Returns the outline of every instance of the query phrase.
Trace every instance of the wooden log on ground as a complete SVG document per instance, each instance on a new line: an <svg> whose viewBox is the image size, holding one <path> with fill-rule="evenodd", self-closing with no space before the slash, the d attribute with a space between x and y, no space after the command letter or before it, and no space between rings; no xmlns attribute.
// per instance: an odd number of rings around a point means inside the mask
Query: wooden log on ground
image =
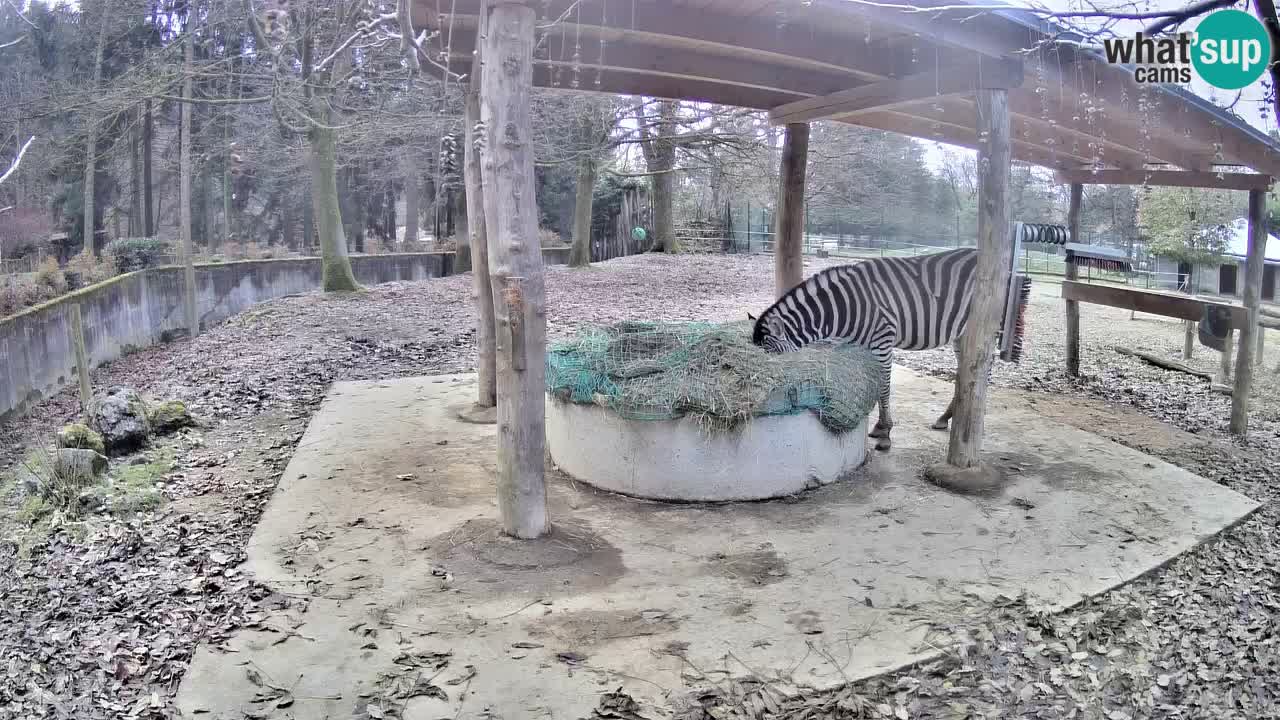
<svg viewBox="0 0 1280 720"><path fill-rule="evenodd" d="M1268 234L1266 224L1266 190L1252 190L1249 194L1249 229L1245 284L1242 299L1248 317L1240 329L1240 346L1236 361L1236 372L1230 426L1230 432L1242 438L1247 435L1249 398L1252 386L1255 339L1253 334L1260 330L1259 323L1263 274Z"/></svg>
<svg viewBox="0 0 1280 720"><path fill-rule="evenodd" d="M979 182L977 287L991 289L1007 287L1012 241L1009 223L1009 189L1011 154L1010 119L1007 89L983 88L976 93L977 136L982 139L978 152ZM955 468L968 469L980 465L989 374L1003 309L1003 291L975 292L971 304L967 330L960 340L955 414L951 426L947 463Z"/></svg>
<svg viewBox="0 0 1280 720"><path fill-rule="evenodd" d="M805 185L810 129L808 123L789 123L786 128L781 163L778 209L776 221L777 244L775 251L776 296L780 298L803 281L803 258Z"/></svg>
<svg viewBox="0 0 1280 720"><path fill-rule="evenodd" d="M1115 352L1124 355L1135 357L1148 363L1166 370L1181 372L1213 382L1215 377L1210 373L1198 370L1179 362L1162 358L1151 354L1122 347L1114 347Z"/></svg>
<svg viewBox="0 0 1280 720"><path fill-rule="evenodd" d="M539 239L530 115L535 11L529 4L495 1L488 6L485 32L480 36L485 66L480 85L480 110L486 136L482 154L482 174L491 281L495 308L498 447L498 501L504 533L520 538L537 538L549 530L544 471L545 451L545 360L546 328L544 275Z"/></svg>
<svg viewBox="0 0 1280 720"><path fill-rule="evenodd" d="M1080 373L1080 317L1079 302L1067 298L1065 302L1066 308L1066 369L1069 376L1078 377ZM1083 184L1073 182L1070 186L1070 200L1068 216L1068 226L1071 242L1076 243L1080 242L1079 231L1082 206ZM1066 280L1078 280L1078 267L1072 263L1066 263Z"/></svg>

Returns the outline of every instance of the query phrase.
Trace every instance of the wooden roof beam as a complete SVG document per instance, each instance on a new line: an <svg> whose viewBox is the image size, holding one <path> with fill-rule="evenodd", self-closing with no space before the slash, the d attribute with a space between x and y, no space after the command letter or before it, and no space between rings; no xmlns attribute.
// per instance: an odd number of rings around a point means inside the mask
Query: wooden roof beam
<svg viewBox="0 0 1280 720"><path fill-rule="evenodd" d="M802 97L802 94L764 88L747 87L687 77L647 74L642 71L612 68L601 69L599 86L595 84L596 74L595 68L583 67L578 88L570 88L571 64L551 63L540 61L533 65L533 83L535 87L578 92L644 96L667 99L702 102L760 110L765 110ZM470 59L457 56L456 60L450 63L450 70L468 77L471 69ZM553 71L559 68L559 84L553 84ZM437 74L431 67L424 65L424 73Z"/></svg>
<svg viewBox="0 0 1280 720"><path fill-rule="evenodd" d="M1097 140L1078 136L1069 129L1058 125L1052 125L1038 118L1011 114L1011 129L1014 140L1042 147L1050 158L1061 155L1089 160L1092 156L1087 144L1081 140ZM1121 146L1109 145L1106 154L1108 163L1121 167L1142 167L1146 158L1135 150ZM941 104L943 109L940 115L941 119L974 116L976 109L972 97L945 99ZM917 107L905 112L918 115L926 108Z"/></svg>
<svg viewBox="0 0 1280 720"><path fill-rule="evenodd" d="M945 143L978 150L979 144L975 127L958 124L957 120L943 121L922 118L896 111L889 110L863 114L851 119L848 123L893 132L926 140ZM1013 138L1012 143L1013 159L1052 169L1077 170L1088 162L1084 159L1061 151L1054 153L1038 145Z"/></svg>
<svg viewBox="0 0 1280 720"><path fill-rule="evenodd" d="M1181 146L1184 157L1198 154L1190 148L1211 148L1214 142L1221 142L1223 159L1216 164L1236 164L1267 173L1280 174L1280 155L1245 131L1217 120L1208 113L1157 87L1147 89L1146 116L1154 119L1148 126L1153 155L1183 167L1188 166L1164 156L1154 147L1158 142L1162 147ZM1064 59L1061 65L1046 62L1046 74L1052 83L1059 83L1077 98L1082 91L1094 96L1096 105L1105 108L1105 121L1109 129L1119 126L1137 128L1142 120L1135 110L1113 111L1121 107L1126 95L1129 103L1136 105L1140 90L1130 71L1091 58L1082 58ZM1198 159L1194 169L1208 170L1214 159L1212 149ZM1082 88L1073 75L1089 79L1088 87Z"/></svg>
<svg viewBox="0 0 1280 720"><path fill-rule="evenodd" d="M936 44L970 51L994 58L1007 57L1017 50L1029 46L1032 41L1027 30L1014 27L1004 19L993 17L986 18L971 10L932 11L927 4L915 3L916 8L908 11L840 0L818 0L810 8L840 18L846 22L856 22L855 18L862 18L884 26L920 36Z"/></svg>
<svg viewBox="0 0 1280 720"><path fill-rule="evenodd" d="M852 73L823 69L801 69L746 59L736 59L694 50L671 48L656 53L653 48L628 41L608 42L602 56L597 43L582 42L581 61L578 65L581 78L593 84L597 68L624 72L639 73L773 90L797 97L825 94L861 82ZM564 68L572 69L576 42L569 29L548 35L535 57L536 64L552 64ZM455 36L452 47L454 62L470 62L474 45L474 34L468 33L463 39Z"/></svg>
<svg viewBox="0 0 1280 720"><path fill-rule="evenodd" d="M1096 172L1090 170L1060 171L1056 173L1057 181L1065 184L1124 185L1143 185L1238 190L1269 190L1274 180L1271 175L1248 173L1223 173L1220 179L1218 173L1168 170L1121 170L1103 169Z"/></svg>
<svg viewBox="0 0 1280 720"><path fill-rule="evenodd" d="M833 93L823 96L796 101L773 109L770 113L771 122L775 125L835 118L847 118L862 113L889 109L958 94L971 94L981 87L1017 88L1023 81L1023 72L1020 63L1008 61L990 61L973 65L916 74L897 79L887 80Z"/></svg>
<svg viewBox="0 0 1280 720"><path fill-rule="evenodd" d="M667 2L610 3L599 0L552 0L537 6L550 22L563 16L562 27L567 31L586 37L603 37L610 42L621 41L658 48L681 47L736 58L751 59L797 67L823 68L846 72L868 81L905 74L909 66L909 48L888 54L875 48L847 42L847 38L823 32L797 22L779 26L770 14L768 22L748 17L728 18L715 8L699 8ZM472 30L477 26L480 0L452 0L440 4L438 15L435 3L416 0L414 4L414 26L440 29L443 36L448 34L451 8L455 11L453 26L455 42L460 28Z"/></svg>
<svg viewBox="0 0 1280 720"><path fill-rule="evenodd" d="M1137 166L1161 162L1193 170L1208 169L1210 157L1197 154L1156 135L1149 135L1144 140L1140 127L1111 120L1107 122L1105 137L1101 137L1099 127L1090 123L1087 109L1079 105L1079 90L1075 88L1058 88L1060 93L1050 86L1047 98L1042 99L1026 87L1010 93L1010 110L1018 115L1046 123L1051 121L1071 135L1071 141L1079 144L1086 155L1092 154L1088 149L1088 143L1102 144L1104 162L1109 160L1114 154L1141 153L1140 148L1146 147L1146 155Z"/></svg>

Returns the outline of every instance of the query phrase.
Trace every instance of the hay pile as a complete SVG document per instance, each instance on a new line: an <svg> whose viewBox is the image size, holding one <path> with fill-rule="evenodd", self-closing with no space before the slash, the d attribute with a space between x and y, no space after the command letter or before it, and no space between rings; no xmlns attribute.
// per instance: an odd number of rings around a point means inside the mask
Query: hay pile
<svg viewBox="0 0 1280 720"><path fill-rule="evenodd" d="M646 323L628 322L606 327L590 327L580 330L574 339L553 344L547 356L547 388L559 400L607 407L623 417L635 420L662 420L691 416L709 430L733 430L753 417L814 412L826 427L837 434L853 430L867 417L878 396L878 367L869 349L848 345L816 345L794 353L770 354L750 343L751 322L718 325L703 323Z"/></svg>

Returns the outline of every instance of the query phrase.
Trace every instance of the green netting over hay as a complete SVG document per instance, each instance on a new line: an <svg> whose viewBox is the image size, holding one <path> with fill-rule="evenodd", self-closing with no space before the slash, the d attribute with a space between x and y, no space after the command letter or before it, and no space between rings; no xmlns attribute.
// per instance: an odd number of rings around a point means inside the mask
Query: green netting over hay
<svg viewBox="0 0 1280 720"><path fill-rule="evenodd" d="M580 330L574 339L553 344L547 354L547 386L550 393L561 400L606 406L621 416L632 420L661 420L691 416L710 429L732 429L755 416L784 415L813 411L828 429L838 433L855 429L867 416L878 397L878 365L868 349L849 345L817 345L793 353L769 354L750 343L751 322L718 325L703 323L627 323L606 327L591 327Z"/></svg>

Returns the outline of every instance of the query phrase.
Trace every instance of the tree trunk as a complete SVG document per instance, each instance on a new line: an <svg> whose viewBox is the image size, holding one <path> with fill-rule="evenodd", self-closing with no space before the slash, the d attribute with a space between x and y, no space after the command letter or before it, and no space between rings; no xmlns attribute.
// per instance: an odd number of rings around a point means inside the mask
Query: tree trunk
<svg viewBox="0 0 1280 720"><path fill-rule="evenodd" d="M384 205L384 216L382 220L382 225L384 229L384 236L383 240L387 243L389 249L395 243L397 236L397 218L396 205L398 201L398 195L394 183L390 184L385 192Z"/></svg>
<svg viewBox="0 0 1280 720"><path fill-rule="evenodd" d="M1069 376L1078 378L1080 374L1080 317L1079 302L1068 299L1065 303L1066 319L1066 369ZM1073 183L1070 187L1068 222L1070 241L1074 243L1080 243L1080 223L1082 208L1083 184ZM1066 280L1078 280L1078 266L1068 263L1065 270Z"/></svg>
<svg viewBox="0 0 1280 720"><path fill-rule="evenodd" d="M985 289L973 295L966 331L960 340L955 414L951 429L947 463L962 470L979 466L983 440L985 405L996 335L1001 319L1005 292L1009 285L1010 235L1009 229L1010 121L1007 89L980 89L977 94L977 129L980 140L979 155L978 261L976 287Z"/></svg>
<svg viewBox="0 0 1280 720"><path fill-rule="evenodd" d="M584 151L579 157L572 243L569 261L569 267L588 267L591 261L591 236L594 188L597 177L597 162L589 151Z"/></svg>
<svg viewBox="0 0 1280 720"><path fill-rule="evenodd" d="M674 171L676 155L676 102L662 100L659 104L659 115L655 131L651 131L648 126L649 120L644 114L643 106L637 107L636 112L642 138L641 146L652 181L653 196L652 235L652 249L673 253L679 251L679 244L675 234L673 209L674 201Z"/></svg>
<svg viewBox="0 0 1280 720"><path fill-rule="evenodd" d="M358 287L351 267L339 204L336 169L336 144L335 131L326 127L312 127L308 133L310 152L309 162L312 185L312 204L315 222L318 228L322 261L322 287L325 292L357 291ZM313 111L320 122L330 127L330 115L321 97L320 102L313 103Z"/></svg>
<svg viewBox="0 0 1280 720"><path fill-rule="evenodd" d="M675 235L674 222L674 172L663 172L653 177L653 232L654 238L653 245L654 249L669 253L679 252L679 244Z"/></svg>
<svg viewBox="0 0 1280 720"><path fill-rule="evenodd" d="M202 164L201 173L201 192L203 211L201 239L204 245L206 253L211 254L217 245L216 237L217 233L216 200L217 193L212 164L206 161Z"/></svg>
<svg viewBox="0 0 1280 720"><path fill-rule="evenodd" d="M402 242L407 243L417 243L419 236L420 201L422 192L420 182L420 173L417 163L411 153L405 153L403 165L406 205L405 220L406 224Z"/></svg>
<svg viewBox="0 0 1280 720"><path fill-rule="evenodd" d="M1268 231L1266 224L1266 191L1254 190L1249 192L1249 234L1245 284L1242 299L1247 315L1246 323L1240 328L1239 347L1236 360L1236 372L1230 424L1231 433L1243 438L1247 436L1248 426L1248 413L1254 366L1255 334L1263 331L1258 322L1260 317L1261 295Z"/></svg>
<svg viewBox="0 0 1280 720"><path fill-rule="evenodd" d="M192 121L194 33L188 25L184 45L184 76L182 93L185 100L181 109L180 193L181 251L184 268L184 314L190 338L195 338L199 333L199 321L196 302L196 279L193 262L192 177Z"/></svg>
<svg viewBox="0 0 1280 720"><path fill-rule="evenodd" d="M229 168L224 168L221 192L223 221L222 226L222 237L225 244L232 242L234 235L234 219L232 202L233 198L233 178ZM211 239L211 250L213 244Z"/></svg>
<svg viewBox="0 0 1280 720"><path fill-rule="evenodd" d="M778 207L776 219L775 275L776 297L780 298L803 281L803 246L805 231L805 186L810 129L808 123L790 123L786 127L780 164Z"/></svg>
<svg viewBox="0 0 1280 720"><path fill-rule="evenodd" d="M96 209L95 187L98 159L97 145L98 135L98 119L90 108L88 122L88 138L86 142L86 154L83 187L83 252L99 255L96 243ZM103 9L103 16L99 18L98 34L92 68L92 92L96 93L101 81L102 68L108 23L111 12L110 3L105 3Z"/></svg>
<svg viewBox="0 0 1280 720"><path fill-rule="evenodd" d="M149 98L144 104L142 155L143 224L145 237L154 237L156 220L152 189L152 179L153 165L152 161L153 139L153 123L151 102Z"/></svg>
<svg viewBox="0 0 1280 720"><path fill-rule="evenodd" d="M478 144L480 137L475 130L480 118L479 94L480 90L479 78L474 70L465 100L464 179L466 186L469 244L472 250L473 286L477 310L477 339L478 407L492 408L496 404L495 333L495 313L491 279L485 214L486 210L485 194L482 182L481 155ZM473 64L473 68L481 67L478 61Z"/></svg>
<svg viewBox="0 0 1280 720"><path fill-rule="evenodd" d="M301 209L303 228L303 237L300 245L298 249L304 255L312 250L316 238L315 227L314 195L309 187L304 193Z"/></svg>
<svg viewBox="0 0 1280 720"><path fill-rule="evenodd" d="M487 136L483 152L483 186L489 191L484 196L496 322L498 397L498 498L504 532L518 538L536 538L549 531L544 478L545 444L545 294L538 226L530 116L535 10L529 5L495 2L489 9L487 27L480 35L489 70L481 77L480 108Z"/></svg>
<svg viewBox="0 0 1280 720"><path fill-rule="evenodd" d="M469 240L468 222L466 218L465 192L457 192L451 188L449 194L450 200L449 204L450 233L454 240L455 244L454 268L456 273L470 272L473 268L472 257L472 249ZM460 201L462 205L462 209L456 208ZM454 223L457 217L461 218L460 222Z"/></svg>
<svg viewBox="0 0 1280 720"><path fill-rule="evenodd" d="M142 220L142 174L140 154L141 148L140 136L141 130L136 127L130 134L130 209L128 221L128 232L131 237L141 237L144 231L144 224Z"/></svg>

